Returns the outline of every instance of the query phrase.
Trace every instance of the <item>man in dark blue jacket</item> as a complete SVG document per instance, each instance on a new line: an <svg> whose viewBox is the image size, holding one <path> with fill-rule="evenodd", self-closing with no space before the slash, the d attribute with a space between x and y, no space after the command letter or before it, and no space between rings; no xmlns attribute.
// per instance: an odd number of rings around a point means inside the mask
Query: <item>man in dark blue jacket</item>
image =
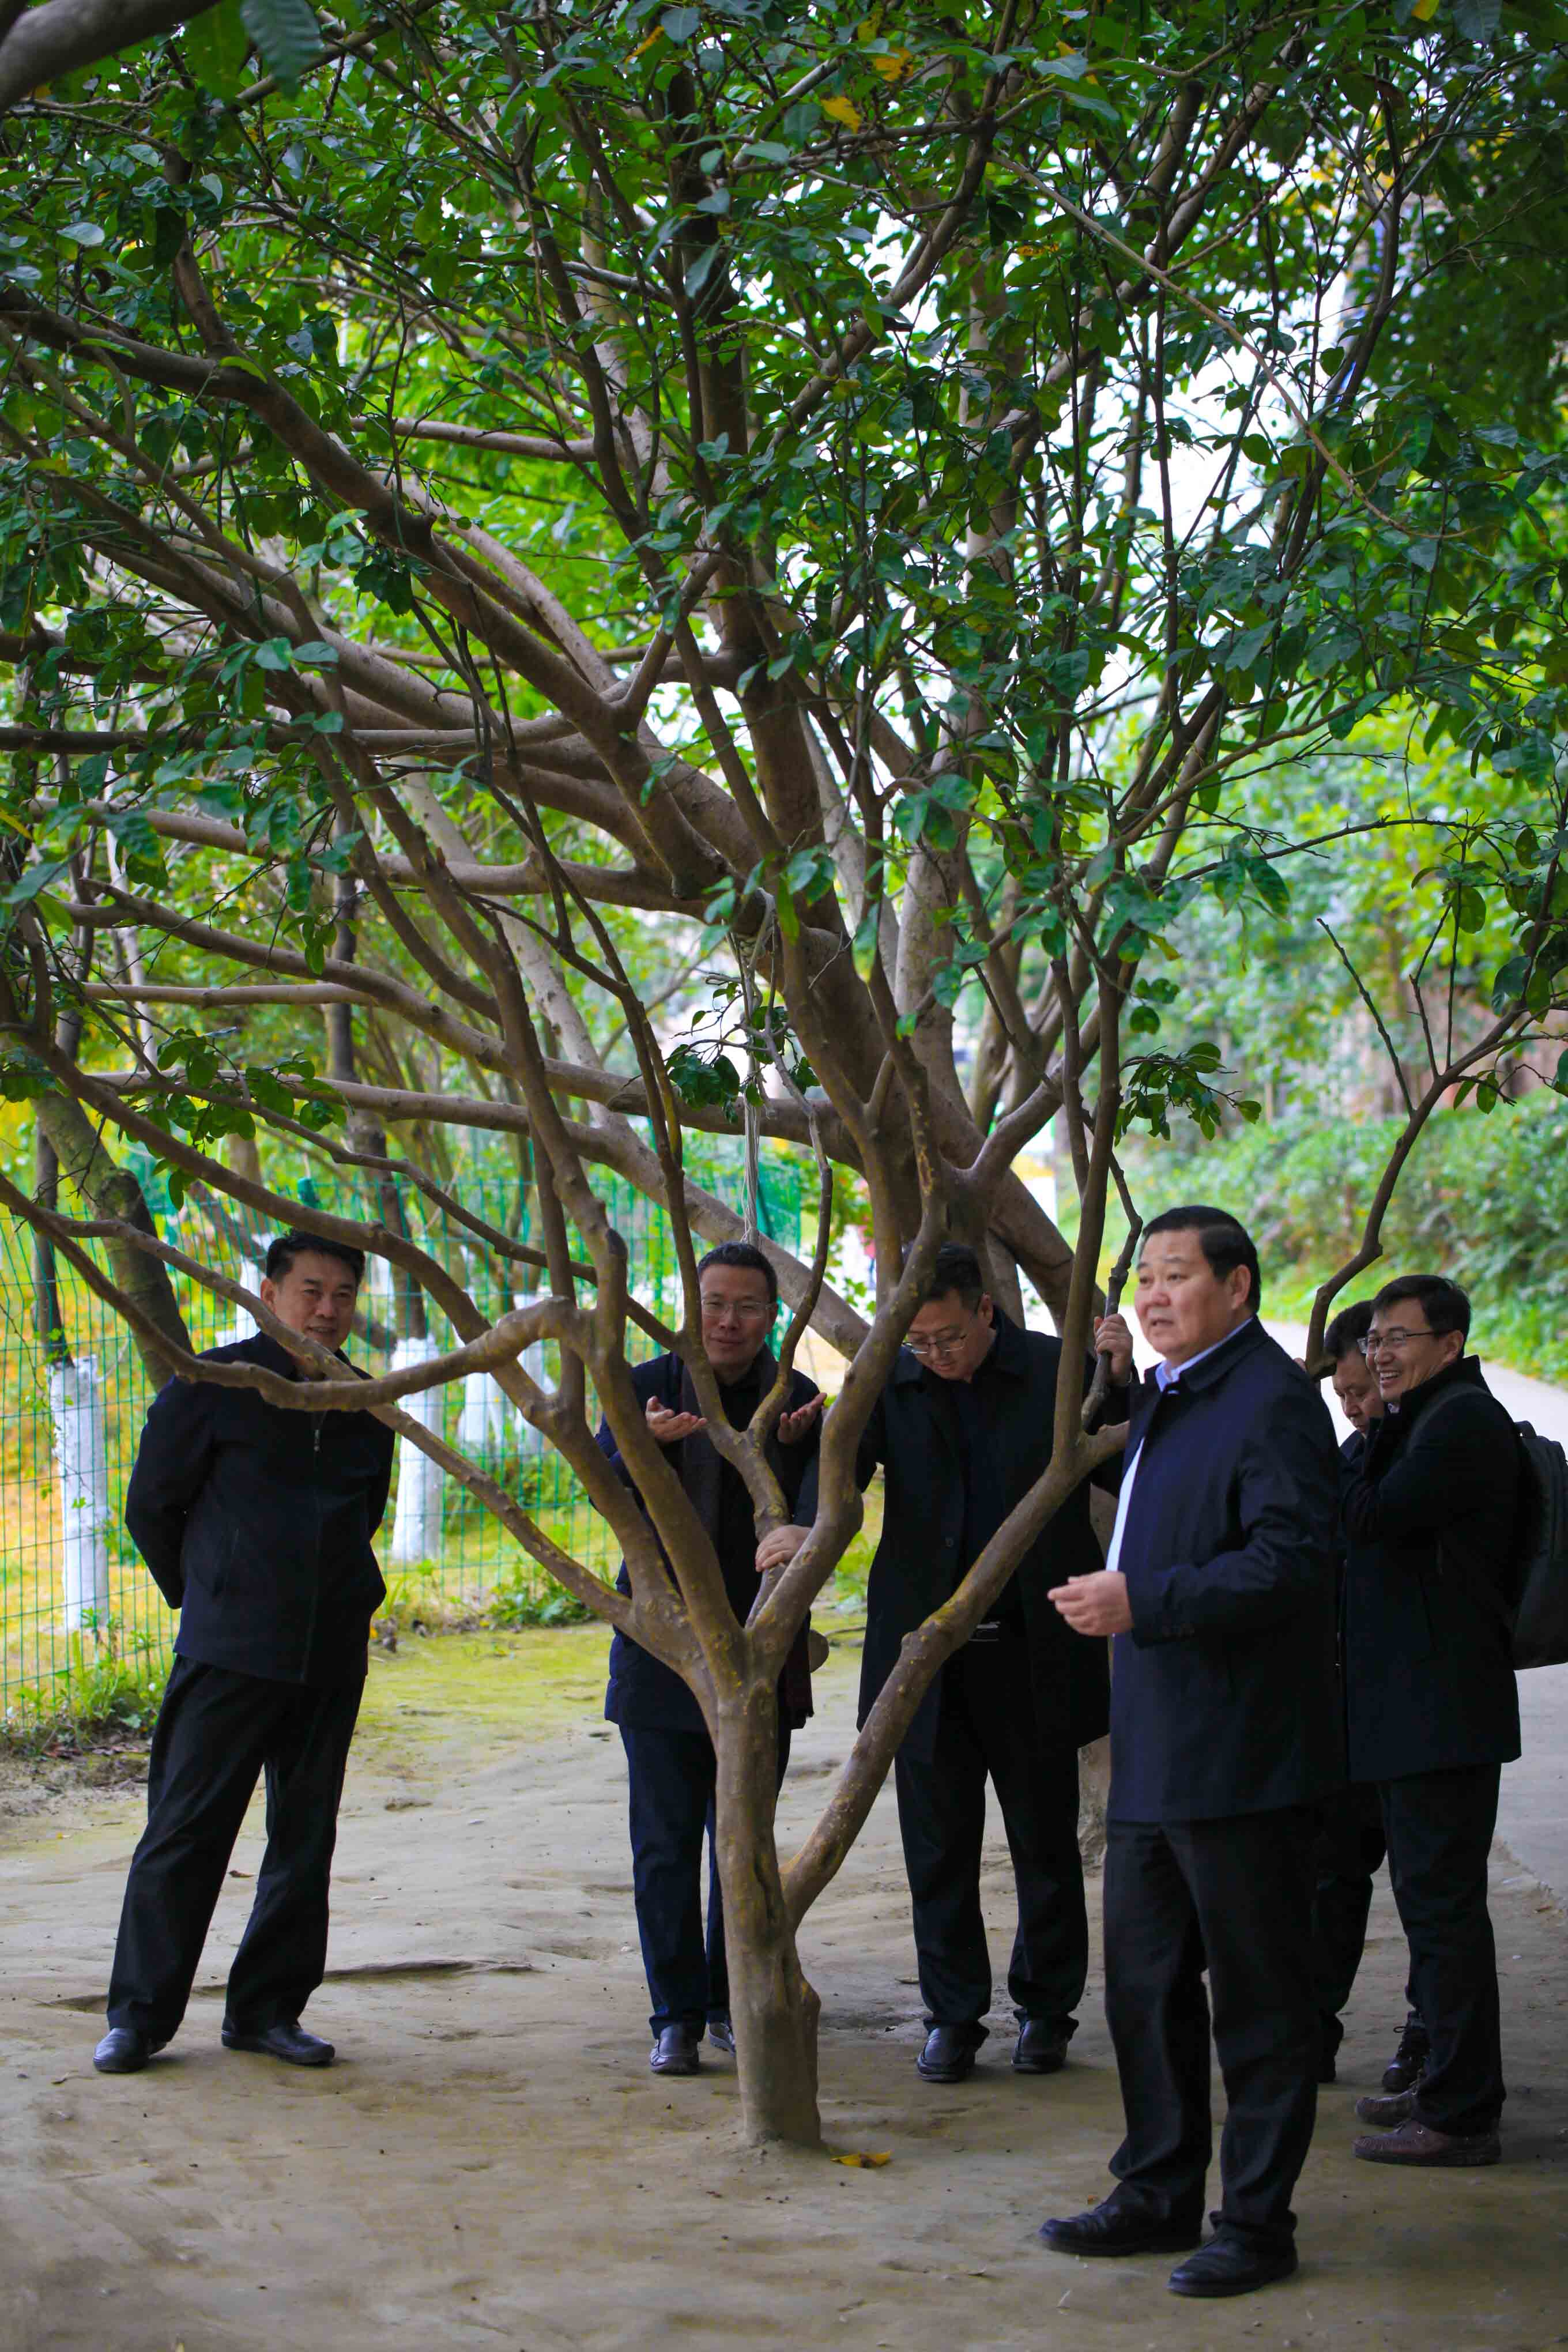
<svg viewBox="0 0 1568 2352"><path fill-rule="evenodd" d="M1520 1755L1520 1719L1511 1652L1512 1613L1517 1602L1524 1467L1517 1430L1465 1349L1470 1303L1457 1284L1433 1275L1394 1280L1376 1296L1366 1347L1384 1405L1347 1497L1345 1657L1351 1776L1379 1784L1394 1892L1410 1948L1412 1995L1430 2041L1425 2072L1409 2090L1357 2103L1362 2119L1386 2128L1356 2140L1353 2153L1369 2160L1442 2168L1496 2163L1504 2093L1495 1952L1487 1901L1487 1864L1495 1828L1501 1764Z"/></svg>
<svg viewBox="0 0 1568 2352"><path fill-rule="evenodd" d="M1134 1403L1109 1564L1052 1595L1069 1625L1091 1639L1112 1633L1111 1769L1104 1895L1107 2003L1128 2127L1111 2166L1120 2187L1090 2212L1044 2224L1047 2243L1077 2253L1118 2254L1197 2247L1210 2153L1209 2009L1228 2102L1215 2234L1171 2275L1173 2292L1207 2296L1243 2294L1296 2270L1291 2199L1316 2116L1317 2035L1310 1943L1314 1808L1340 1777L1333 1640L1338 1465L1331 1420L1316 1386L1258 1323L1258 1266L1250 1238L1228 1213L1198 1204L1157 1216L1142 1234L1136 1305L1144 1335L1163 1359Z"/></svg>
<svg viewBox="0 0 1568 2352"><path fill-rule="evenodd" d="M394 1433L367 1412L295 1412L267 1403L256 1391L174 1378L151 1405L126 1498L126 1525L171 1607L182 1611L175 1656L152 1744L148 1825L132 1863L112 1971L106 2034L93 2060L100 2073L138 2072L179 2028L230 1857L258 1776L266 1771L268 1842L248 1924L230 1970L222 2042L310 2067L331 2063L333 2045L300 2029L300 2013L324 1975L331 1863L345 1766L365 1676L369 1623L385 1591L371 1546L389 1496ZM337 1352L350 1331L365 1261L350 1246L295 1231L271 1243L260 1297L283 1324ZM254 1363L289 1379L312 1378L279 1343L264 1335L207 1352L213 1361Z"/></svg>
<svg viewBox="0 0 1568 2352"><path fill-rule="evenodd" d="M619 1727L627 1759L636 1911L652 2009L650 2068L660 2074L696 2074L704 2029L716 2047L732 2051L722 1910L716 1859L710 1863L706 1939L701 1910L701 1859L705 1833L711 1838L717 1769L714 1748L694 1693L679 1675L619 1632L612 1642L605 1716ZM736 1620L746 1622L760 1584L753 1507L743 1479L709 1441L689 1370L679 1357L666 1353L633 1369L633 1381L652 1433L663 1445L713 1545ZM776 1277L766 1255L745 1242L731 1242L710 1250L698 1266L703 1339L731 1426L746 1427L776 1376L776 1362L766 1342L779 1306ZM816 1450L821 1397L811 1380L795 1371L769 1455L790 1508ZM791 1736L812 1714L806 1628L802 1629L779 1682L779 1782L786 1769ZM632 1483L606 1421L596 1441L627 1485Z"/></svg>

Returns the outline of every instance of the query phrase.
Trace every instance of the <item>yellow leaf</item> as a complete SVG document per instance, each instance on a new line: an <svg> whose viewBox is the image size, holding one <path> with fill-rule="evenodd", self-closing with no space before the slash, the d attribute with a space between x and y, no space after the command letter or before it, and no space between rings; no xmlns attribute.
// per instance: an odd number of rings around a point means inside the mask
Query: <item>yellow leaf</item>
<svg viewBox="0 0 1568 2352"><path fill-rule="evenodd" d="M1427 22L1436 15L1438 0L1415 0L1411 13L1417 21Z"/></svg>
<svg viewBox="0 0 1568 2352"><path fill-rule="evenodd" d="M661 27L656 26L631 54L627 63L634 62L649 49L664 37Z"/></svg>
<svg viewBox="0 0 1568 2352"><path fill-rule="evenodd" d="M880 2168L889 2164L891 2160L890 2152L851 2151L837 2155L833 2160L850 2168Z"/></svg>
<svg viewBox="0 0 1568 2352"><path fill-rule="evenodd" d="M858 131L862 126L862 115L852 100L841 95L821 100L822 111L852 131Z"/></svg>
<svg viewBox="0 0 1568 2352"><path fill-rule="evenodd" d="M898 48L886 54L874 57L871 61L875 70L890 85L896 84L908 73L912 64L912 53L907 49Z"/></svg>

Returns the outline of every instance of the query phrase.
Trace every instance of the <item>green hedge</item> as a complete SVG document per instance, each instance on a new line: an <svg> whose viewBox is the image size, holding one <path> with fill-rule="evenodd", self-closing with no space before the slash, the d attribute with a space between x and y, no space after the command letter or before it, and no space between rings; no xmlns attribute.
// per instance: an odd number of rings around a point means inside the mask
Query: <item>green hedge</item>
<svg viewBox="0 0 1568 2352"><path fill-rule="evenodd" d="M1481 1351L1521 1370L1568 1382L1568 1102L1544 1091L1484 1117L1469 1108L1436 1113L1404 1171L1384 1228L1384 1256L1344 1293L1341 1303L1369 1295L1397 1271L1443 1272L1464 1283L1476 1307L1476 1338ZM1184 1192L1236 1211L1258 1240L1265 1274L1267 1309L1304 1314L1313 1288L1356 1244L1369 1201L1401 1128L1399 1120L1369 1120L1329 1126L1286 1119L1187 1151L1155 1146L1138 1156L1137 1190L1146 1213Z"/></svg>

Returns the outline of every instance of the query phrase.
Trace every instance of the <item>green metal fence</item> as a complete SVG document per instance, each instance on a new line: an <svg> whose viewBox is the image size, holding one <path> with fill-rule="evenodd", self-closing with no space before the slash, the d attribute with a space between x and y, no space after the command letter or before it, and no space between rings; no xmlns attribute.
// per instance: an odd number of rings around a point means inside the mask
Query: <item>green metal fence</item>
<svg viewBox="0 0 1568 2352"><path fill-rule="evenodd" d="M123 1496L150 1394L146 1377L125 1328L63 1266L58 1269L58 1312L69 1368L63 1374L41 1341L32 1236L27 1229L0 1219L0 1717L40 1718L124 1664L166 1662L174 1624L122 1526ZM425 1458L401 1444L395 1495L377 1546L395 1606L463 1603L500 1591L521 1603L549 1589L497 1523L449 1478L415 1522L418 1557L394 1557L398 1489L405 1476L422 1477ZM574 1475L485 1381L434 1393L433 1426L503 1481L563 1548L603 1570L611 1564L607 1535ZM254 1290L274 1225L229 1202L188 1200L176 1213L147 1168L138 1170L165 1239ZM416 1193L404 1192L402 1209L412 1235L451 1271L487 1314L497 1313L530 1286L529 1270L505 1261ZM632 1290L657 1312L679 1312L679 1278L671 1230L665 1213L616 1178L596 1186L628 1249ZM408 1313L374 1259L361 1298L366 1327L348 1350L368 1370L384 1370ZM517 1178L495 1169L461 1177L448 1188L466 1210L520 1240L531 1238ZM788 1160L767 1159L763 1167L758 1222L786 1248L800 1245L801 1174ZM182 1276L175 1288L195 1346L204 1349L244 1335L231 1307ZM321 1208L366 1218L380 1213L367 1192L306 1180L300 1196ZM88 1422L70 1418L71 1399L83 1396L100 1405L101 1449L95 1481L78 1459ZM740 1208L743 1181L738 1156L704 1164L700 1180ZM455 1343L446 1318L426 1299L429 1339L443 1349ZM554 1349L541 1349L530 1367L554 1375ZM650 1351L638 1335L632 1352Z"/></svg>

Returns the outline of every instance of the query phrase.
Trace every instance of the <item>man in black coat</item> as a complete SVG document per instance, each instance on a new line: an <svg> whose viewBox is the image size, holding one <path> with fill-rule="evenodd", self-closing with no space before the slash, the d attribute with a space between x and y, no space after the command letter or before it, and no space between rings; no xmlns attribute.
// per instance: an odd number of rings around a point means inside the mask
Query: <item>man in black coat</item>
<svg viewBox="0 0 1568 2352"><path fill-rule="evenodd" d="M695 1694L678 1674L619 1632L611 1644L605 1717L619 1727L627 1760L636 1912L652 2009L650 2068L662 2074L694 2075L704 2030L716 2046L732 2051L722 1908L716 1858L711 1859L706 1939L701 1909L701 1848L712 1831L718 1760ZM632 1378L651 1433L670 1451L672 1465L712 1541L736 1621L745 1623L760 1585L753 1507L743 1479L709 1441L689 1370L679 1357L666 1353L635 1368ZM777 1364L766 1342L778 1309L777 1278L766 1255L750 1244L734 1241L710 1250L698 1266L704 1343L731 1427L746 1427L776 1376ZM811 1380L795 1371L769 1454L772 1466L792 1509L816 1448L821 1397ZM791 1736L812 1714L805 1628L801 1629L779 1685L779 1781L786 1769ZM627 1485L632 1483L606 1421L596 1441ZM623 1564L620 1589L631 1588Z"/></svg>
<svg viewBox="0 0 1568 2352"><path fill-rule="evenodd" d="M284 1411L251 1390L174 1378L153 1401L126 1497L126 1525L181 1625L150 1755L149 1819L127 1882L108 2002L109 2030L93 2060L100 2073L137 2072L176 2033L230 1858L258 1776L266 1772L268 1841L248 1924L229 1973L222 2042L302 2066L331 2063L333 2045L300 2029L300 2014L325 1972L331 1864L344 1770L365 1676L369 1623L385 1591L371 1546L388 1500L394 1433L368 1412ZM283 1324L337 1352L349 1333L364 1265L361 1252L297 1231L271 1243L260 1297ZM255 1363L289 1379L313 1377L273 1339L262 1335L207 1352L211 1361Z"/></svg>
<svg viewBox="0 0 1568 2352"><path fill-rule="evenodd" d="M1317 2035L1310 1943L1314 1809L1340 1777L1334 1628L1338 1464L1331 1421L1317 1387L1258 1323L1258 1261L1246 1231L1226 1212L1198 1204L1156 1216L1142 1234L1136 1305L1144 1335L1163 1358L1134 1402L1109 1565L1052 1595L1068 1623L1096 1643L1113 1633L1110 1789L1103 1897L1108 2011L1126 2115L1126 2136L1110 2166L1121 2184L1102 2204L1070 2220L1047 2221L1041 2235L1058 2251L1108 2255L1197 2247L1211 2144L1209 2011L1228 2100L1215 2235L1171 2275L1172 2290L1189 2295L1236 2295L1289 2274L1297 2266L1290 2199L1316 2116Z"/></svg>
<svg viewBox="0 0 1568 2352"><path fill-rule="evenodd" d="M1320 2083L1333 2083L1343 2031L1340 2015L1348 2003L1363 1952L1374 1875L1387 1853L1380 1798L1375 1784L1347 1780L1346 1785L1325 1801L1319 1817L1313 1918L1314 1962L1320 2023ZM1363 1351L1373 1309L1368 1300L1341 1310L1324 1330L1323 1351L1332 1389L1352 1432L1341 1445L1342 1499L1359 1474L1372 1427L1383 1415L1382 1397ZM1384 2074L1384 2090L1407 2090L1423 2069L1427 2045L1426 2028L1411 2006L1395 2053ZM1342 1528L1339 1556L1342 1624L1344 1548Z"/></svg>
<svg viewBox="0 0 1568 2352"><path fill-rule="evenodd" d="M1013 1861L1018 1916L1007 1982L1019 2030L1012 2063L1020 2074L1052 2074L1063 2064L1088 1970L1088 1931L1079 1836L1079 1748L1105 1731L1108 1654L1069 1635L1047 1598L1051 1583L1101 1565L1084 1487L1079 1488L1041 1532L982 1625L933 1680L900 1748L894 1772L928 2036L917 2063L926 2080L952 2084L967 2077L986 2034L994 1985L979 1893L987 1778L996 1790ZM1004 1519L1043 1474L1050 1458L1060 1341L1019 1328L986 1296L977 1254L952 1243L939 1251L930 1288L859 1445L857 1474L863 1486L879 1464L885 1471L884 1526L870 1573L859 1704L862 1724L898 1660L903 1640L950 1597ZM1118 1318L1098 1331L1120 1383L1131 1371L1131 1334ZM761 1557L769 1565L804 1538L802 1527L769 1537ZM804 1496L797 1517L808 1527L815 1511L815 1489Z"/></svg>
<svg viewBox="0 0 1568 2352"><path fill-rule="evenodd" d="M1384 1405L1344 1505L1348 1534L1344 1642L1351 1775L1379 1784L1394 1892L1410 1948L1412 1996L1430 2041L1425 2073L1409 2091L1357 2103L1362 2119L1390 2128L1357 2139L1353 2153L1373 2161L1442 2167L1497 2162L1504 2093L1495 1949L1487 1904L1487 1864L1495 1826L1501 1764L1520 1755L1520 1720L1511 1653L1512 1614L1517 1604L1524 1467L1517 1430L1465 1349L1470 1303L1455 1283L1418 1275L1392 1281L1376 1297L1366 1348Z"/></svg>

